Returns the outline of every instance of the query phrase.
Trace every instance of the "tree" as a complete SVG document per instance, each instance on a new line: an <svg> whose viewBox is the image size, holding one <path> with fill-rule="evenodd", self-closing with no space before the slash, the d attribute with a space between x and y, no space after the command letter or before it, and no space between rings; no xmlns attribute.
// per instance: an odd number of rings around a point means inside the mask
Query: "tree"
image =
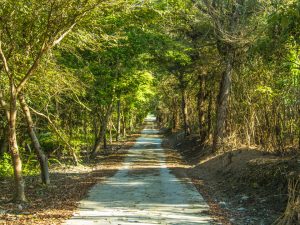
<svg viewBox="0 0 300 225"><path fill-rule="evenodd" d="M258 1L254 0L237 0L235 1L203 1L197 4L198 7L207 18L211 21L211 25L214 31L218 50L220 55L223 57L225 67L221 79L217 103L217 116L215 134L214 133L213 151L217 151L220 147L220 145L223 141L225 124L228 107L228 100L230 95L230 91L232 83L232 75L236 61L236 58L239 53L245 51L243 50L251 41L251 32L253 29L251 20L258 11Z"/></svg>
<svg viewBox="0 0 300 225"><path fill-rule="evenodd" d="M15 195L15 201L25 201L24 187L24 183L22 175L22 165L18 148L16 133L17 103L18 97L25 87L29 79L33 76L44 56L55 46L60 43L65 36L69 33L76 24L84 15L88 11L95 7L95 4L88 1L70 1L67 5L65 1L53 1L49 3L48 1L30 1L32 2L22 1L16 2L8 0L1 2L0 21L1 36L0 39L0 54L4 70L8 78L8 84L9 90L7 94L9 101L7 110L9 113L9 148L13 159L15 183L16 190Z"/></svg>

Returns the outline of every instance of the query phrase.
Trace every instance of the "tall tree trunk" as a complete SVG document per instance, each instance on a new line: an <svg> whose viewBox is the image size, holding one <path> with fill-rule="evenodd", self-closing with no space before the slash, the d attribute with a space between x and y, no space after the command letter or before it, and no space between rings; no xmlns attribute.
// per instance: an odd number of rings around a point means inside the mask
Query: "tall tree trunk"
<svg viewBox="0 0 300 225"><path fill-rule="evenodd" d="M111 103L108 108L106 113L103 119L101 124L100 133L98 137L95 142L95 145L91 153L92 156L96 156L95 155L99 150L100 152L102 142L104 139L105 134L106 136L107 125L112 112L113 104L114 103Z"/></svg>
<svg viewBox="0 0 300 225"><path fill-rule="evenodd" d="M112 120L110 120L109 125L109 141L111 146L113 141L112 132L112 122L113 124Z"/></svg>
<svg viewBox="0 0 300 225"><path fill-rule="evenodd" d="M189 123L189 119L187 106L186 97L186 92L183 88L181 92L182 96L182 110L183 116L184 128L185 136L189 136L191 133Z"/></svg>
<svg viewBox="0 0 300 225"><path fill-rule="evenodd" d="M133 117L131 112L129 122L129 128L131 134L133 131Z"/></svg>
<svg viewBox="0 0 300 225"><path fill-rule="evenodd" d="M98 122L98 116L96 112L93 119L93 130L94 140L97 141L98 136L99 132L98 128L98 124L97 120ZM96 146L96 141L95 144Z"/></svg>
<svg viewBox="0 0 300 225"><path fill-rule="evenodd" d="M207 120L206 120L208 125L207 130L207 134L209 139L211 137L212 121L212 114L211 116L212 112L213 99L213 95L212 91L210 92L208 98L209 96L207 111Z"/></svg>
<svg viewBox="0 0 300 225"><path fill-rule="evenodd" d="M120 99L118 99L117 106L117 128L116 141L119 141L120 137L121 129L121 103Z"/></svg>
<svg viewBox="0 0 300 225"><path fill-rule="evenodd" d="M199 76L199 90L197 96L197 104L198 116L199 130L199 134L201 142L202 144L206 139L205 125L204 118L204 103L205 99L204 86L204 80L203 76Z"/></svg>
<svg viewBox="0 0 300 225"><path fill-rule="evenodd" d="M16 92L13 80L10 77L10 97L9 126L9 147L12 159L13 165L14 174L15 186L15 190L14 201L18 202L22 202L26 201L25 194L25 185L22 173L22 164L18 147L16 135L16 130L17 108L17 92Z"/></svg>
<svg viewBox="0 0 300 225"><path fill-rule="evenodd" d="M223 74L222 76L222 80L221 80L219 92L217 104L217 117L216 126L213 143L213 150L214 152L218 151L223 141L224 136L225 124L226 119L227 115L226 116L228 105L228 101L230 93L231 85L232 81L233 61L233 54L229 53L227 56L226 69Z"/></svg>
<svg viewBox="0 0 300 225"><path fill-rule="evenodd" d="M124 112L123 110L122 117L122 135L125 140L126 138L126 117Z"/></svg>
<svg viewBox="0 0 300 225"><path fill-rule="evenodd" d="M19 96L19 100L23 113L24 113L28 128L28 130L32 143L34 147L35 153L38 159L40 165L41 175L42 182L45 184L50 184L49 172L48 165L48 161L47 157L44 153L41 146L35 131L34 123L33 122L29 107L26 103L24 96L21 93Z"/></svg>
<svg viewBox="0 0 300 225"><path fill-rule="evenodd" d="M180 73L178 78L179 82L179 85L181 93L181 107L183 119L183 123L184 127L185 136L189 136L191 134L190 130L189 119L187 106L186 91L186 83L184 79L184 75L181 73Z"/></svg>
<svg viewBox="0 0 300 225"><path fill-rule="evenodd" d="M102 142L103 141L106 134L107 123L108 122L104 119L102 123L101 124L100 133L96 141L96 144L92 152L92 155L94 155L98 152L99 152L101 148Z"/></svg>
<svg viewBox="0 0 300 225"><path fill-rule="evenodd" d="M84 139L87 143L88 138L87 135L88 132L87 131L88 124L87 126L88 122L87 119L86 112L84 112L84 117L82 123L83 121L83 129L84 135Z"/></svg>
<svg viewBox="0 0 300 225"><path fill-rule="evenodd" d="M105 134L103 137L103 147L106 151L108 147L107 146L107 138Z"/></svg>
<svg viewBox="0 0 300 225"><path fill-rule="evenodd" d="M176 109L174 109L172 113L172 131L175 132L177 131L178 127L178 113Z"/></svg>
<svg viewBox="0 0 300 225"><path fill-rule="evenodd" d="M172 104L173 102L172 106L173 104L172 109L173 107L172 114L172 131L176 131L175 132L179 129L180 120L179 115L181 114L177 111L179 111L177 105L178 105L177 98L174 98Z"/></svg>

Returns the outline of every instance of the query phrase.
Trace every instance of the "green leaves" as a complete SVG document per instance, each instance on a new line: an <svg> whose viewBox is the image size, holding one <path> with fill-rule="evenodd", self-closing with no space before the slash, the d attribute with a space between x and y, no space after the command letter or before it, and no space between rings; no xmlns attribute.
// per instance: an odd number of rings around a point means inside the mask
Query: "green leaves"
<svg viewBox="0 0 300 225"><path fill-rule="evenodd" d="M5 154L1 157L0 162L0 177L3 178L9 177L13 175L13 169L11 163L11 158L9 154L7 153L3 153Z"/></svg>
<svg viewBox="0 0 300 225"><path fill-rule="evenodd" d="M166 52L166 57L182 66L185 66L191 63L191 59L189 55L184 52L180 51L172 50L170 50Z"/></svg>
<svg viewBox="0 0 300 225"><path fill-rule="evenodd" d="M260 94L262 94L269 97L274 97L275 95L275 94L272 88L268 86L263 86L259 85L259 87L258 85L255 91L259 93Z"/></svg>

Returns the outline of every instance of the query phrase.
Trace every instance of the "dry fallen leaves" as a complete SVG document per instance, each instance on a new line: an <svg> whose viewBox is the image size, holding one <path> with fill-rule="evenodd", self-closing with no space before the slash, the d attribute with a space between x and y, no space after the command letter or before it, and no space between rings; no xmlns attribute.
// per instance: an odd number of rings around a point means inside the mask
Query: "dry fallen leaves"
<svg viewBox="0 0 300 225"><path fill-rule="evenodd" d="M126 143L120 150L104 157L102 157L91 164L88 164L84 166L67 168L57 168L51 171L50 177L51 179L51 184L47 186L41 185L39 177L25 177L27 186L26 193L28 202L26 204L20 205L5 202L12 198L13 182L11 181L0 181L1 196L0 203L0 224L12 225L45 224L45 225L60 224L65 220L71 217L76 209L79 201L87 195L89 189L95 184L102 181L106 178L114 175L122 164L128 148L132 146L134 142L132 140ZM135 139L137 135L131 138Z"/></svg>

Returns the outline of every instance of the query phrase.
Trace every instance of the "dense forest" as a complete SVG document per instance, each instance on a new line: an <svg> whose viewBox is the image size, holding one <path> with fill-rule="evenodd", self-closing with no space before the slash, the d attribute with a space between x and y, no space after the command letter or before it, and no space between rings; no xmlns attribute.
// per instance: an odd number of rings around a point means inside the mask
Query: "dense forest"
<svg viewBox="0 0 300 225"><path fill-rule="evenodd" d="M40 173L42 184L50 184L49 166L61 162L77 165L85 160L94 158L97 154L110 151L112 142L125 140L127 135L135 131L149 112L154 113L160 125L174 132L183 131L185 136L196 136L202 146L213 154L230 151L243 146L282 156L299 153L300 144L300 0L122 0L115 1L99 0L1 0L0 6L0 176L4 179L14 178L14 202L26 202L24 176Z"/></svg>

